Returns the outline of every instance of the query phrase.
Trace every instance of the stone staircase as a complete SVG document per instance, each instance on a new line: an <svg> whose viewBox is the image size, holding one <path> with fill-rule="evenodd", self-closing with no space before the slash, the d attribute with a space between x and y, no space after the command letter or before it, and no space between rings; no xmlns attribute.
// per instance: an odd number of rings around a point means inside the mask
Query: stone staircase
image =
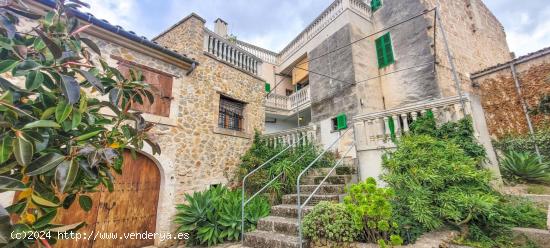
<svg viewBox="0 0 550 248"><path fill-rule="evenodd" d="M258 248L270 247L283 248L293 248L300 247L298 233L297 212L297 194L289 194L283 196L281 205L272 206L270 216L259 220L256 230L245 234L244 241L244 246ZM302 220L305 215L312 210L315 205L321 201L328 201L337 202L341 201L345 193L346 185L357 182L357 166L354 158L346 157L344 160L344 164L338 167L321 187L308 203L302 210ZM330 168L315 168L310 170L306 176L301 181L300 196L302 204L305 201L326 175L330 172ZM308 247L308 242L304 238L303 243L303 247Z"/></svg>

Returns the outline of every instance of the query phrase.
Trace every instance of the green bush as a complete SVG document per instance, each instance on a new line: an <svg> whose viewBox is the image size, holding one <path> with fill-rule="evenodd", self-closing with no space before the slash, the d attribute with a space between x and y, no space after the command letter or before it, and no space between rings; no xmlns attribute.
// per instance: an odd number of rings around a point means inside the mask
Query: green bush
<svg viewBox="0 0 550 248"><path fill-rule="evenodd" d="M296 193L296 180L299 173L313 161L322 151L319 147L307 142L304 144L290 149L283 153L277 158L247 179L246 186L246 192L252 194L258 191L276 176L282 173L282 176L267 189L266 193L272 203L279 202L284 194ZM261 137L259 133L256 133L252 147L248 150L242 158L235 181L241 183L244 176L273 157L287 147L281 144L274 146ZM321 159L315 163L314 167L331 167L334 163L337 156L333 153L327 152Z"/></svg>
<svg viewBox="0 0 550 248"><path fill-rule="evenodd" d="M378 188L375 178L368 178L366 181L356 184L350 186L348 190L348 194L344 199L345 206L353 215L357 223L361 223L361 232L359 236L359 240L370 243L378 243L382 246L388 242L392 245L400 245L404 242L398 235L394 235L395 229L399 226L392 219L392 206L390 200L394 195L393 191L388 188Z"/></svg>
<svg viewBox="0 0 550 248"><path fill-rule="evenodd" d="M496 148L504 153L508 153L513 151L518 152L528 152L535 153L535 144L537 144L540 150L541 156L546 159L550 159L550 126L541 128L535 132L533 136L527 134L525 135L515 135L511 134L503 138L498 141L493 141L494 146Z"/></svg>
<svg viewBox="0 0 550 248"><path fill-rule="evenodd" d="M517 182L530 182L539 183L550 182L550 164L545 162L541 162L539 157L533 153L527 152L516 152L512 151L507 153L501 161L500 165L504 176L507 180Z"/></svg>
<svg viewBox="0 0 550 248"><path fill-rule="evenodd" d="M459 146L450 141L440 140L424 135L413 135L402 138L396 151L384 157L383 166L386 170L382 177L395 191L397 200L403 203L406 213L411 216L428 231L441 227L446 221L460 225L468 223L473 217L484 213L494 206L497 200L491 192L489 183L491 177L488 171L477 168L475 160L467 156Z"/></svg>
<svg viewBox="0 0 550 248"><path fill-rule="evenodd" d="M242 214L241 205L241 190L236 190L232 191L224 187L214 187L210 189L202 192L195 192L193 195L185 194L186 204L176 205L177 211L175 223L180 225L177 232L189 233L190 238L187 245L215 245L226 241L235 241L240 239L241 235L241 218ZM246 205L245 214L245 225L246 231L254 229L259 219L268 216L270 211L270 205L266 199L260 197L254 199Z"/></svg>
<svg viewBox="0 0 550 248"><path fill-rule="evenodd" d="M361 229L361 224L356 222L351 212L342 204L327 202L321 202L312 209L312 211L305 216L303 222L303 232L305 237L310 238L313 242L327 240L338 242L353 242L359 234Z"/></svg>
<svg viewBox="0 0 550 248"><path fill-rule="evenodd" d="M437 127L435 119L431 113L418 118L417 120L410 125L411 133L415 135L427 135L439 139L451 141L459 146L470 157L474 158L479 162L486 158L486 152L483 146L478 143L474 135L473 122L471 117L467 117L455 122L449 122Z"/></svg>

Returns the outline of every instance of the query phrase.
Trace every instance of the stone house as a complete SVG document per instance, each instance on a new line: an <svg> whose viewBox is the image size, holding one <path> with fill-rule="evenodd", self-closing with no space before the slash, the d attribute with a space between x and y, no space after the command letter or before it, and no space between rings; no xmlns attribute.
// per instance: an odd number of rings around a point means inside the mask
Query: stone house
<svg viewBox="0 0 550 248"><path fill-rule="evenodd" d="M334 148L342 152L355 143L357 153L351 155L359 160L361 179L371 176L377 177L380 173L381 153L396 146L388 138L408 132L408 125L421 113L431 109L440 121L455 120L464 115L473 115L477 135L488 151L490 160L489 167L499 175L483 112L470 80L470 73L497 63L502 63L511 59L503 27L481 0L442 1L426 0L407 0L401 1L383 0L336 0L280 52L271 52L240 40L235 43L263 60L264 68L259 74L266 80L266 88L269 92L266 103L266 135L274 139L282 139L289 143L301 135L313 133L317 141L327 148L335 141L339 141ZM227 37L227 23L221 21L216 23L219 36ZM459 93L466 94L465 99L458 97ZM354 131L345 132L349 128Z"/></svg>
<svg viewBox="0 0 550 248"><path fill-rule="evenodd" d="M108 194L92 194L94 206L91 212L85 213L77 207L72 208L58 220L68 225L84 219L88 225L78 232L117 232L121 234L129 232L169 234L177 228L173 222L176 211L176 204L184 203L184 194L203 190L213 185L227 184L232 177L242 155L251 145L255 130L262 131L264 127L264 82L258 75L258 68L262 66L261 60L234 45L233 52L242 58L239 63L222 60L203 50L203 39L214 33L204 29L204 20L193 13L180 22L186 27L177 39L178 47L169 48L160 44L169 40L168 33L161 35L156 42L99 19L88 13L72 10L71 12L80 19L81 25L92 24L82 35L96 42L102 52L101 57L110 65L118 68L124 73L130 68L142 71L146 81L154 86L155 103L135 107L143 112L145 120L157 124L151 131L158 140L162 151L161 155L152 155L151 147L145 147L143 153L139 155L137 161L131 159L125 160L123 174L136 175L142 173L139 177L122 177L116 181L115 192ZM61 243L59 247L140 247L152 245L164 245L175 241L156 235L154 239L120 243L106 240L71 242ZM38 0L28 2L32 12L43 14L56 5L54 0ZM0 194L0 204L7 206L12 204L13 194ZM20 29L30 28L34 23L30 20L23 20ZM136 199L126 203L125 199ZM117 209L116 204L125 206Z"/></svg>
<svg viewBox="0 0 550 248"><path fill-rule="evenodd" d="M550 48L546 48L529 54L482 70L471 75L472 82L476 92L480 95L482 104L485 111L490 133L492 138L498 139L510 134L527 134L530 130L536 130L548 125L550 119L548 115L535 110L540 109L542 103L548 104L550 92Z"/></svg>

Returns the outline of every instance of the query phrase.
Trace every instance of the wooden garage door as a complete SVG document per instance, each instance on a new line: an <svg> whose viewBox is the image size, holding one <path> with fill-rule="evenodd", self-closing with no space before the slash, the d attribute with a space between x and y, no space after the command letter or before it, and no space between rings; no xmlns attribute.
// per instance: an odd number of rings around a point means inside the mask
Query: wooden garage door
<svg viewBox="0 0 550 248"><path fill-rule="evenodd" d="M155 233L156 219L160 185L160 173L155 163L144 155L138 153L135 161L128 151L124 155L123 175L115 175L114 192L110 192L102 186L98 192L90 194L93 200L93 209L85 213L76 202L67 210L60 214L59 222L66 224L71 224L84 221L88 224L77 232L87 236L99 234L95 240L88 239L60 241L55 247L71 248L90 247L98 248L111 247L131 248L149 246L154 244L154 239L127 239L122 235L134 233ZM100 239L101 235L110 235L110 238Z"/></svg>

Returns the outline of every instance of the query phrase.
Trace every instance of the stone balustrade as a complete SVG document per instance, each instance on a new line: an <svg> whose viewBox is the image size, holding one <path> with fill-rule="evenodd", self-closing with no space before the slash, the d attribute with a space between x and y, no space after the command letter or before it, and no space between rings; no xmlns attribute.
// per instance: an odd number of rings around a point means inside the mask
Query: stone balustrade
<svg viewBox="0 0 550 248"><path fill-rule="evenodd" d="M301 89L293 94L289 96L285 96L272 93L267 97L266 102L266 107L274 108L280 110L284 110L292 112L298 111L307 106L311 103L311 97L310 90L309 86L305 86L305 87Z"/></svg>
<svg viewBox="0 0 550 248"><path fill-rule="evenodd" d="M360 115L354 117L354 126L357 143L357 151L393 148L396 147L392 140L392 133L390 129L390 122L393 122L394 130L393 134L397 139L410 131L410 124L420 116L426 114L431 110L438 124L459 120L467 116L472 114L472 110L470 100L468 96L463 96L464 112L462 108L461 97L452 97L417 103L394 109L379 112Z"/></svg>
<svg viewBox="0 0 550 248"><path fill-rule="evenodd" d="M313 143L317 143L316 130L316 125L307 125L309 126L300 127L292 129L285 130L277 133L265 134L263 137L267 139L268 143L274 146L281 146L279 145L287 146L293 144L303 138L300 143L305 144L309 142Z"/></svg>
<svg viewBox="0 0 550 248"><path fill-rule="evenodd" d="M310 40L312 39L342 13L347 9L351 9L356 13L368 19L371 19L371 7L362 0L336 0L327 8L308 26L293 40L284 48L280 51L278 58L278 63L281 64Z"/></svg>
<svg viewBox="0 0 550 248"><path fill-rule="evenodd" d="M207 29L205 29L204 51L209 54L214 56L218 59L234 66L245 71L258 76L259 71L258 70L262 62L262 60L256 56L246 51L235 44Z"/></svg>
<svg viewBox="0 0 550 248"><path fill-rule="evenodd" d="M258 47L248 43L237 40L236 43L237 46L254 55L259 58L263 61L272 64L277 64L277 53Z"/></svg>

